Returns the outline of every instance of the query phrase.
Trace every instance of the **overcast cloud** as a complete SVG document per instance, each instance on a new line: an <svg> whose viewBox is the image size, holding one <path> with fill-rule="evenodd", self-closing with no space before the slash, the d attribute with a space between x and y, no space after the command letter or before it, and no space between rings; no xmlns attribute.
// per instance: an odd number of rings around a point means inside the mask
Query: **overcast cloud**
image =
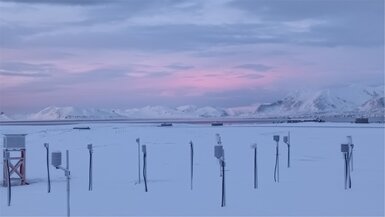
<svg viewBox="0 0 385 217"><path fill-rule="evenodd" d="M384 0L197 0L193 1L181 0L0 0L0 94L1 110L5 112L35 110L50 105L70 105L86 107L133 107L158 104L168 106L187 104L222 106L240 106L277 99L286 93L301 88L309 87L316 89L359 83L366 85L383 85L384 79Z"/></svg>

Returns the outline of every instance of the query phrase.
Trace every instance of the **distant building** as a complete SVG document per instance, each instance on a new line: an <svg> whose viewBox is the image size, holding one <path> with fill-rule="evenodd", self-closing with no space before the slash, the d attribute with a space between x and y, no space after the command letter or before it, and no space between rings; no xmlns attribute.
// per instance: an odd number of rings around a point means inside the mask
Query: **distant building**
<svg viewBox="0 0 385 217"><path fill-rule="evenodd" d="M171 123L161 123L160 126L163 127L170 127L174 125Z"/></svg>
<svg viewBox="0 0 385 217"><path fill-rule="evenodd" d="M221 122L213 122L212 121L211 126L223 126L223 123Z"/></svg>
<svg viewBox="0 0 385 217"><path fill-rule="evenodd" d="M362 118L364 117L360 118L357 118L355 119L355 123L369 123L369 122L368 118Z"/></svg>

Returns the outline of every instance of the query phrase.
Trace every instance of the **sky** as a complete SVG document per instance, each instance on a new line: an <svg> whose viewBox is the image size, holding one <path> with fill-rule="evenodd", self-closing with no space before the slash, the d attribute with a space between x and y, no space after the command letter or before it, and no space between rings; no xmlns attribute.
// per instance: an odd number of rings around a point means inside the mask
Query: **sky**
<svg viewBox="0 0 385 217"><path fill-rule="evenodd" d="M228 107L243 106L261 102L270 102L299 89L322 89L356 84L369 85L384 85L384 0L109 0L0 0L0 110L6 113L37 111L48 106L66 106L108 108L129 108L150 105L176 106L189 104Z"/></svg>

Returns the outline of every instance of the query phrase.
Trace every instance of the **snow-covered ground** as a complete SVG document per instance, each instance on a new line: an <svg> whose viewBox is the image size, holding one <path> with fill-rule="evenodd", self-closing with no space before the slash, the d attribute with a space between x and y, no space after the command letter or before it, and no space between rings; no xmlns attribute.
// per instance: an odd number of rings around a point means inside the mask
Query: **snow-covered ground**
<svg viewBox="0 0 385 217"><path fill-rule="evenodd" d="M6 188L1 187L0 216L22 215L27 216L51 216L66 215L66 182L63 172L51 167L52 189L51 193L47 193L45 150L42 143L49 142L51 151L60 150L64 153L67 148L70 152L71 186L71 214L75 216L182 215L222 215L283 216L291 215L298 216L349 216L358 215L365 216L384 215L384 125L378 124L359 125L355 124L308 123L298 124L231 125L220 127L213 127L205 125L175 125L171 127L159 127L149 124L90 124L91 130L73 130L74 125L32 126L0 126L0 133L27 133L27 177L30 185L13 187L11 207L7 206ZM354 170L352 174L352 189L344 190L344 164L340 144L345 142L348 135L353 136L354 148ZM215 133L220 133L225 150L226 162L226 207L220 207L221 191L221 181L218 162L214 157ZM280 183L274 183L273 176L275 157L275 144L271 136L276 134L284 136L290 131L291 135L292 159L291 168L286 168L287 154L287 146L280 140ZM147 145L148 159L148 192L144 192L144 183L137 184L138 177L137 164L137 145L134 140L139 137ZM85 146L90 143L94 144L94 191L88 191L88 150ZM258 142L258 163L259 189L253 189L253 152L249 145ZM190 191L190 139L195 143L194 188Z"/></svg>

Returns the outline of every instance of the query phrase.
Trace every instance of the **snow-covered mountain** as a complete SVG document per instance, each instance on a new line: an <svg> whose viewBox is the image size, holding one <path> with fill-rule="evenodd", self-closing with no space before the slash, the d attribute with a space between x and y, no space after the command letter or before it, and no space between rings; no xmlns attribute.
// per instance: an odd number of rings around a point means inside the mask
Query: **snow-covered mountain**
<svg viewBox="0 0 385 217"><path fill-rule="evenodd" d="M212 107L211 106L199 107L192 105L187 105L183 106L180 106L175 108L178 114L183 114L184 116L191 117L225 117L229 116L225 109Z"/></svg>
<svg viewBox="0 0 385 217"><path fill-rule="evenodd" d="M109 119L132 118L201 118L220 117L224 117L229 116L224 109L216 108L207 106L205 107L200 107L189 105L185 106L181 106L176 108L171 108L163 106L148 106L140 108L122 109L86 109L71 107L59 107L51 106L44 109L36 113L29 115L24 119L33 120L68 120L91 119Z"/></svg>
<svg viewBox="0 0 385 217"><path fill-rule="evenodd" d="M374 97L368 100L359 107L358 109L360 112L364 112L374 114L380 114L384 115L384 111L385 105L384 100L384 96L377 96L379 97Z"/></svg>
<svg viewBox="0 0 385 217"><path fill-rule="evenodd" d="M199 108L195 111L195 116L200 117L207 117L205 118L212 117L226 117L228 116L227 112L223 109L211 107L210 106L207 106Z"/></svg>
<svg viewBox="0 0 385 217"><path fill-rule="evenodd" d="M1 112L0 115L0 121L8 121L13 120L5 114Z"/></svg>
<svg viewBox="0 0 385 217"><path fill-rule="evenodd" d="M28 115L30 116L26 119L33 120L64 120L69 119L67 120L76 119L107 119L120 118L124 117L116 113L115 112L101 109L83 109L71 107L58 107L50 106L34 114Z"/></svg>
<svg viewBox="0 0 385 217"><path fill-rule="evenodd" d="M163 117L168 118L172 117L174 113L173 110L167 107L163 106L145 106L147 107L139 108L135 108L122 110L120 109L115 110L116 113L124 117L137 118L144 118L148 117L149 118L153 118L157 117L159 118Z"/></svg>
<svg viewBox="0 0 385 217"><path fill-rule="evenodd" d="M184 106L180 106L175 108L171 108L163 106L148 106L141 108L137 108L122 110L116 110L117 113L125 117L132 118L192 118L215 117L224 117L229 116L224 109L216 108L207 106L205 107L199 107L192 105L186 105Z"/></svg>
<svg viewBox="0 0 385 217"><path fill-rule="evenodd" d="M231 117L244 118L272 117L339 116L353 116L384 117L385 106L384 99L384 86L372 87L365 87L357 85L351 85L351 86L327 89L316 91L297 91L289 94L285 97L272 103L256 104L250 106L226 108L219 108L207 106L203 107L199 107L194 105L185 105L174 108L162 106L148 106L140 108L120 109L105 109L65 107L57 107L51 106L31 115L10 117L3 114L0 115L0 121L17 120L23 119L32 120L41 120L108 119L139 118L215 118Z"/></svg>
<svg viewBox="0 0 385 217"><path fill-rule="evenodd" d="M297 91L292 93L280 100L270 103L262 104L256 109L254 114L258 116L297 116L320 115L354 115L377 116L384 116L384 86L374 87L363 87L356 85L352 85L344 88L327 89L313 92L311 91Z"/></svg>
<svg viewBox="0 0 385 217"><path fill-rule="evenodd" d="M253 117L256 115L254 114L256 110L260 105L261 104L254 104L256 105L245 106L237 107L233 107L227 108L225 109L227 114L230 116L235 117L245 117L245 118L249 117Z"/></svg>

